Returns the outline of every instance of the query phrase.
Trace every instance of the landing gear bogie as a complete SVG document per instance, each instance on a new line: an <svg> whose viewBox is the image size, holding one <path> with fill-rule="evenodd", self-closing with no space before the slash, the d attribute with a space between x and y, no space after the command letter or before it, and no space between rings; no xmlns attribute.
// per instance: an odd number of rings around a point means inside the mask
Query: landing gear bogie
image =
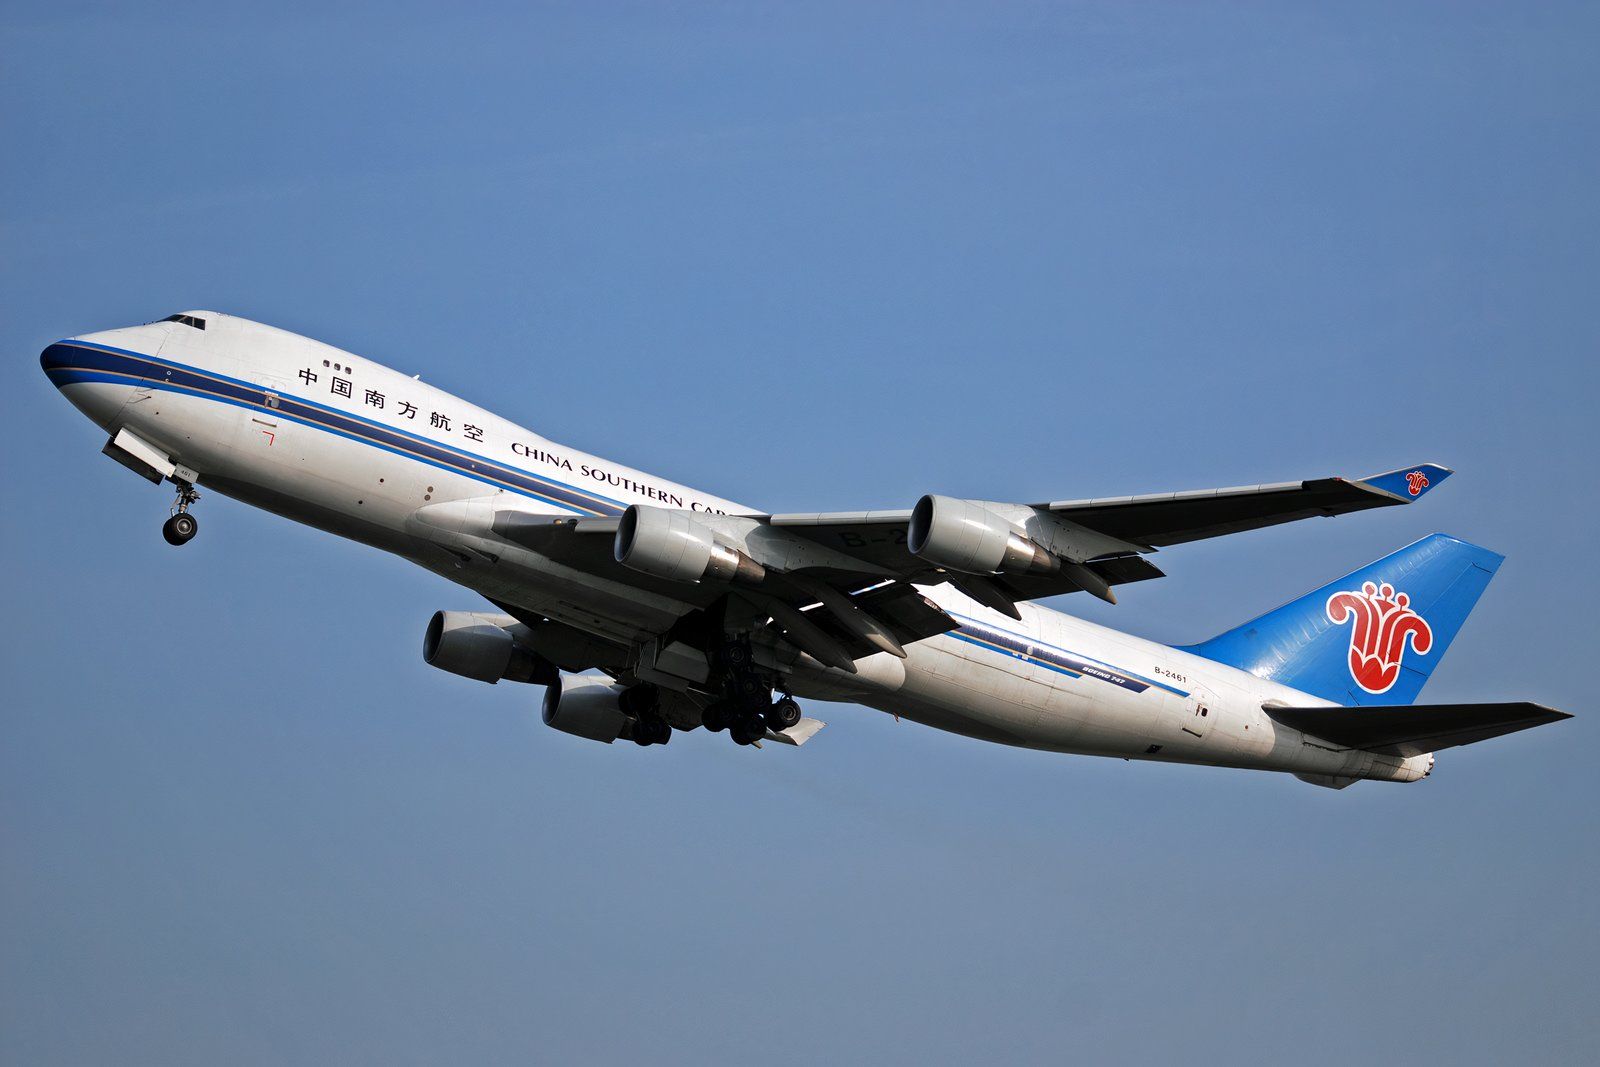
<svg viewBox="0 0 1600 1067"><path fill-rule="evenodd" d="M673 731L671 725L663 718L658 715L650 715L636 720L632 733L632 740L641 747L658 744L663 745L671 741Z"/></svg>
<svg viewBox="0 0 1600 1067"><path fill-rule="evenodd" d="M762 739L766 733L766 724L760 717L748 714L739 716L729 727L730 736L737 745L748 746Z"/></svg>
<svg viewBox="0 0 1600 1067"><path fill-rule="evenodd" d="M734 742L741 746L751 745L765 738L769 730L779 732L790 729L799 723L803 714L799 704L786 694L763 710L733 705L726 701L719 701L707 706L702 713L702 721L708 730L715 732L726 729Z"/></svg>
<svg viewBox="0 0 1600 1067"><path fill-rule="evenodd" d="M635 717L630 738L641 747L658 744L667 744L671 739L673 730L670 724L660 712L660 691L654 684L645 683L631 687L623 692L618 700L623 712Z"/></svg>
<svg viewBox="0 0 1600 1067"><path fill-rule="evenodd" d="M765 705L770 699L770 690L762 679L753 673L743 673L735 676L734 690L740 703L759 707Z"/></svg>
<svg viewBox="0 0 1600 1067"><path fill-rule="evenodd" d="M701 713L703 726L710 732L716 733L728 729L732 719L731 710L725 701L715 701L704 708Z"/></svg>

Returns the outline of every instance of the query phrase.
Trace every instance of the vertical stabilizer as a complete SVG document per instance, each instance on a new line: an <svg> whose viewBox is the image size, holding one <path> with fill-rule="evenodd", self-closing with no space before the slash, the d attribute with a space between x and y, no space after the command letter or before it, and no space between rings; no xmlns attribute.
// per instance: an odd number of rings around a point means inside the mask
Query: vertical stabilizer
<svg viewBox="0 0 1600 1067"><path fill-rule="evenodd" d="M1434 534L1234 629L1184 650L1345 705L1393 705L1413 703L1505 557L1445 534Z"/></svg>

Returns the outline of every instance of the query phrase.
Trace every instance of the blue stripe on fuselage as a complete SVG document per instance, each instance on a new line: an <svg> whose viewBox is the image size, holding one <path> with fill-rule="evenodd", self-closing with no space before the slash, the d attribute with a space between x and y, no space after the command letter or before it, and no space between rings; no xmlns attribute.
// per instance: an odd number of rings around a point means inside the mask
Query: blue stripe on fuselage
<svg viewBox="0 0 1600 1067"><path fill-rule="evenodd" d="M1152 687L1162 689L1181 696L1188 696L1186 691L1041 642L1028 636L999 628L953 612L948 613L961 624L951 635L968 643L1020 659L1071 677L1089 677L1136 692L1143 692Z"/></svg>
<svg viewBox="0 0 1600 1067"><path fill-rule="evenodd" d="M465 451L359 416L251 383L174 362L90 342L62 341L50 346L40 358L47 374L57 387L80 382L106 382L169 391L227 403L281 417L482 482L499 486L559 507L592 515L619 515L626 507L620 502ZM278 398L277 407L264 403L268 393Z"/></svg>

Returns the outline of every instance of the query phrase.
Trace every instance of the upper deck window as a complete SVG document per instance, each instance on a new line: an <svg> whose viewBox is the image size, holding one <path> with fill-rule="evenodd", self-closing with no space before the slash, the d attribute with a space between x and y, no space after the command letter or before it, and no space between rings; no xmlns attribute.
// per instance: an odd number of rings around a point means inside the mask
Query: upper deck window
<svg viewBox="0 0 1600 1067"><path fill-rule="evenodd" d="M201 330L206 330L206 320L191 315L183 314L173 314L160 321L167 321L180 323Z"/></svg>

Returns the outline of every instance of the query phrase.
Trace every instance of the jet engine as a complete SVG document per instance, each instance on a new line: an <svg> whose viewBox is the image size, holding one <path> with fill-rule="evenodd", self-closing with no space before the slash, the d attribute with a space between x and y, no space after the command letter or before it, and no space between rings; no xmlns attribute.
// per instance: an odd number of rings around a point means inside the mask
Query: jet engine
<svg viewBox="0 0 1600 1067"><path fill-rule="evenodd" d="M765 576L764 569L747 555L718 541L710 530L687 511L634 504L628 507L621 517L614 541L614 558L621 564L657 577L678 581L735 581L748 584L760 582Z"/></svg>
<svg viewBox="0 0 1600 1067"><path fill-rule="evenodd" d="M494 684L503 679L520 682L546 683L555 675L554 667L535 652L518 644L513 634L496 620L512 621L508 618L465 612L439 611L432 616L425 633L423 654L425 662L431 666L466 677Z"/></svg>
<svg viewBox="0 0 1600 1067"><path fill-rule="evenodd" d="M622 709L623 688L602 678L580 675L557 678L547 686L542 707L542 718L546 725L567 733L609 744L621 737L633 720Z"/></svg>
<svg viewBox="0 0 1600 1067"><path fill-rule="evenodd" d="M975 501L955 499L931 494L922 497L914 508L907 532L907 546L911 553L937 566L958 572L976 574L1012 573L1017 574L1050 574L1060 570L1060 559L1032 540L1012 522Z"/></svg>

